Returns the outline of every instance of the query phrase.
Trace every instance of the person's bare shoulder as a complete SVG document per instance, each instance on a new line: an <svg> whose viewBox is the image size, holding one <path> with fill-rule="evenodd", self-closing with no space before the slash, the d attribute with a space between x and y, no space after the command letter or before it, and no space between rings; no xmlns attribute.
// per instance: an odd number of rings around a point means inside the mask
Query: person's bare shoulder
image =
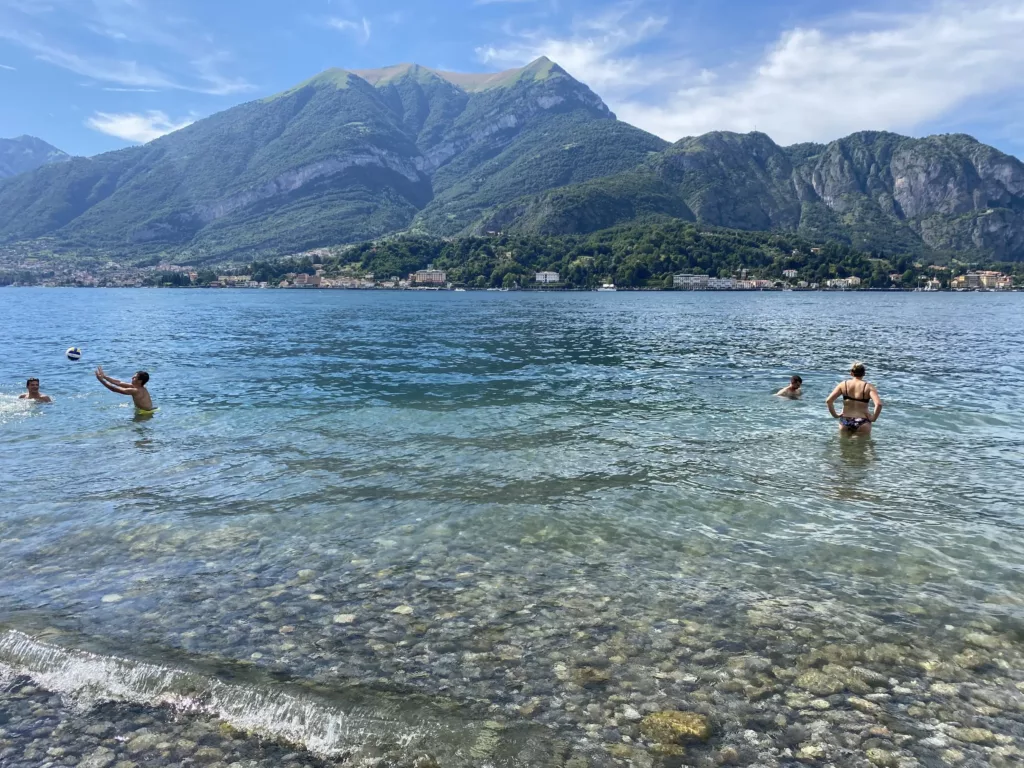
<svg viewBox="0 0 1024 768"><path fill-rule="evenodd" d="M28 399L29 397L29 395L24 393L20 395L19 394L19 399Z"/></svg>

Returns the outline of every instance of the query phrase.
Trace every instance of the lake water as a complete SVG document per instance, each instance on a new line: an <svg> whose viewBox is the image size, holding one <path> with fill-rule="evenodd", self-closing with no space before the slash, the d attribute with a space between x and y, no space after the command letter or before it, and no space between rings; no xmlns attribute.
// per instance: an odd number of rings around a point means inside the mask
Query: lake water
<svg viewBox="0 0 1024 768"><path fill-rule="evenodd" d="M1024 297L1018 294L621 293L597 294L7 289L0 302L0 763L11 765L113 763L245 765L709 765L1019 765L1024 758L1024 439ZM853 359L864 360L886 403L872 438L841 438L822 402ZM659 744L642 718L670 709L706 714L712 738L685 746ZM97 363L119 379L145 368L158 413L145 419L91 376ZM37 407L15 399L28 375L39 376L55 404ZM770 396L795 372L804 376L805 400L795 403ZM71 344L84 349L78 364L63 358Z"/></svg>

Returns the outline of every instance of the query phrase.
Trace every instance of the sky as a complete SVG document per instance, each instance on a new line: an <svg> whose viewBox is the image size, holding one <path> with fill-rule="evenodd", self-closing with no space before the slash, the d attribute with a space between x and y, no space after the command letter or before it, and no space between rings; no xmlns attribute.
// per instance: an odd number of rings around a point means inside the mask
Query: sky
<svg viewBox="0 0 1024 768"><path fill-rule="evenodd" d="M75 155L90 155L148 141L230 106L285 90L327 68L373 68L406 61L454 71L485 72L521 66L545 54L598 93L620 118L671 141L712 130L764 131L781 144L831 140L859 130L890 130L913 135L963 131L1021 158L1024 151L1024 0L856 0L844 3L801 0L264 0L0 0L0 136L35 135Z"/></svg>

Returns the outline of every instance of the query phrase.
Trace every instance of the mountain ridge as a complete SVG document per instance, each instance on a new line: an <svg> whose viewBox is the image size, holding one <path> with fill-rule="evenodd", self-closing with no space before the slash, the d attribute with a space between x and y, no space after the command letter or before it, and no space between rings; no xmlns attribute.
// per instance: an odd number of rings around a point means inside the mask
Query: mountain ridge
<svg viewBox="0 0 1024 768"><path fill-rule="evenodd" d="M31 171L46 164L56 162L64 162L70 159L70 155L39 138L28 135L23 135L12 138L0 138L0 179L7 178Z"/></svg>
<svg viewBox="0 0 1024 768"><path fill-rule="evenodd" d="M567 74L563 69L544 55L522 67L514 68L495 73L462 73L431 68L413 63L405 63L374 69L352 70L348 71L375 86L386 85L396 79L407 76L420 77L427 74L437 77L469 93L476 93L495 88L506 87L524 76L529 75L534 79L544 79L552 73Z"/></svg>
<svg viewBox="0 0 1024 768"><path fill-rule="evenodd" d="M744 230L787 231L892 253L960 253L1024 260L1024 164L961 133L916 139L882 131L862 131L832 142L780 146L765 134L716 131L670 143L617 119L596 93L545 56L523 67L492 73L463 75L407 63L369 70L329 69L283 92L225 110L145 145L42 167L0 182L0 245L46 238L63 249L99 252L127 260L156 257L195 262L242 259L373 239L402 232L449 236L503 230L556 234L587 233L656 216Z"/></svg>
<svg viewBox="0 0 1024 768"><path fill-rule="evenodd" d="M617 177L549 191L499 207L470 228L477 233L500 227L517 231L554 234L594 232L594 207L606 206L607 214L596 218L602 228L632 221L626 197L659 188L663 194L645 214L687 217L667 210L668 206L690 212L696 221L723 227L756 231L793 231L818 240L835 239L865 248L896 252L944 251L983 254L1010 260L1024 259L1024 163L965 134L945 134L916 139L889 132L864 131L824 144L777 145L766 134L717 132L681 139L652 161Z"/></svg>

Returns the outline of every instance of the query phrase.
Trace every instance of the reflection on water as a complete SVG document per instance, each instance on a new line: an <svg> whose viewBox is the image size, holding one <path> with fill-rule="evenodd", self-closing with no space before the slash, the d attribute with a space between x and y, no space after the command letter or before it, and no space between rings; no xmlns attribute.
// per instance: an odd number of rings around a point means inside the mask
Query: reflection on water
<svg viewBox="0 0 1024 768"><path fill-rule="evenodd" d="M873 471L877 456L877 444L873 435L853 435L837 430L837 435L828 449L834 452L833 458L835 486L838 497L853 500L871 501L873 494L877 492L869 481L869 473Z"/></svg>
<svg viewBox="0 0 1024 768"><path fill-rule="evenodd" d="M22 291L7 293L0 320L30 311L45 321L28 336L18 329L0 357L3 382L37 370L60 400L41 417L0 397L0 465L15 481L0 499L0 622L15 629L52 631L73 646L83 637L103 638L104 651L173 666L177 654L251 664L289 679L450 699L468 723L541 723L586 761L641 759L615 744L657 755L636 718L661 709L708 710L717 730L703 757L731 745L752 761L772 765L800 751L776 722L814 722L829 707L846 712L848 695L889 707L887 729L936 702L929 686L973 684L1011 698L1020 679L1018 631L1024 614L1024 542L1018 501L1024 488L1024 454L1013 416L1024 406L1016 344L1024 325L1017 295L545 295L148 291L150 327L120 323L133 291ZM822 401L853 358L865 359L888 404L871 437L839 435ZM131 420L90 375L60 357L71 336L99 363L150 370L160 414ZM875 346L849 349L849 336L820 322L837 304ZM931 719L978 718L972 699L950 695ZM796 371L805 379L803 401L771 397ZM941 748L897 743L877 748L938 760ZM453 765L480 763L452 725ZM987 729L1014 735L1012 720L990 713ZM996 746L960 746L991 762ZM968 384L980 376L992 384L984 396ZM66 302L75 312L52 313L50 302Z"/></svg>

